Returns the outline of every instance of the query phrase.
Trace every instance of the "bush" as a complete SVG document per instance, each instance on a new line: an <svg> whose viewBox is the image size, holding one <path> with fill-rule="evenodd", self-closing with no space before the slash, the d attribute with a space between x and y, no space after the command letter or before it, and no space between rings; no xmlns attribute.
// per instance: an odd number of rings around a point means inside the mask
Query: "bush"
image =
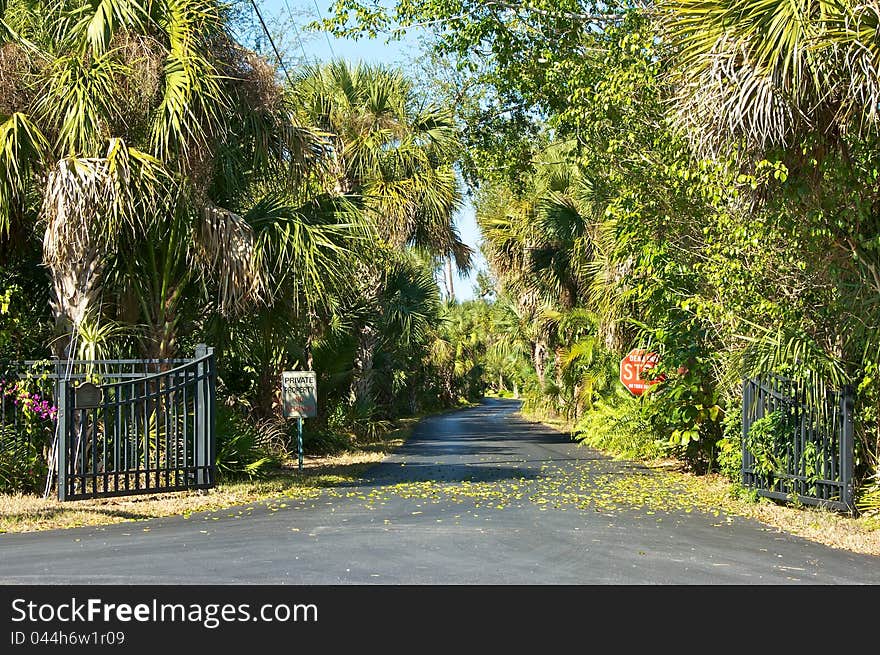
<svg viewBox="0 0 880 655"><path fill-rule="evenodd" d="M364 442L374 442L380 440L392 427L391 422L381 417L379 409L373 402L358 402L351 407L348 418L349 428L354 434L357 440Z"/></svg>
<svg viewBox="0 0 880 655"><path fill-rule="evenodd" d="M862 486L859 492L858 498L856 502L856 507L862 514L870 516L876 516L880 515L880 476L875 476L870 482Z"/></svg>
<svg viewBox="0 0 880 655"><path fill-rule="evenodd" d="M791 417L778 409L769 414L752 422L748 434L748 444L749 450L754 460L753 468L756 473L771 479L775 475L784 474L786 469L786 447L794 431L791 421Z"/></svg>
<svg viewBox="0 0 880 655"><path fill-rule="evenodd" d="M253 478L264 477L281 464L281 456L270 448L267 437L241 413L227 407L220 406L217 410L216 444L217 452L215 461L219 477L224 478L248 477Z"/></svg>
<svg viewBox="0 0 880 655"><path fill-rule="evenodd" d="M47 472L47 467L41 454L34 445L7 431L0 431L0 493L33 493L42 491Z"/></svg>
<svg viewBox="0 0 880 655"><path fill-rule="evenodd" d="M718 443L718 449L716 457L719 473L733 482L741 482L742 452L742 440L741 436L742 426L742 417L739 411L727 411L722 422L723 430L723 436Z"/></svg>
<svg viewBox="0 0 880 655"><path fill-rule="evenodd" d="M651 459L663 456L665 452L664 446L655 436L650 423L643 413L637 400L623 397L619 394L609 400L599 400L594 403L593 409L586 412L578 422L573 432L574 438L584 444L623 457L637 459Z"/></svg>

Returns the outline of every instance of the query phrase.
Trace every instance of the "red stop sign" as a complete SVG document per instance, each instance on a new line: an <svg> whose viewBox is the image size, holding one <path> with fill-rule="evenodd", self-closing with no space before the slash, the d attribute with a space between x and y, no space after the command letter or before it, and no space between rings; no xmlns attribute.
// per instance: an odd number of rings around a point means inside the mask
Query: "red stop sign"
<svg viewBox="0 0 880 655"><path fill-rule="evenodd" d="M659 379L649 381L642 378L642 372L655 366L658 360L658 355L654 352L650 352L643 349L632 349L628 355L621 360L620 367L620 381L634 396L641 396L648 387L659 382Z"/></svg>

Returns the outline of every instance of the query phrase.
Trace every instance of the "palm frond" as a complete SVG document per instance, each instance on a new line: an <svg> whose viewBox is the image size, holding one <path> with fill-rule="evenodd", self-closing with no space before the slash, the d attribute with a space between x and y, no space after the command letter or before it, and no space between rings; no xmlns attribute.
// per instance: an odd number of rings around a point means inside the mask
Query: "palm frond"
<svg viewBox="0 0 880 655"><path fill-rule="evenodd" d="M744 325L750 328L752 334L739 336L746 343L741 373L743 377L761 375L767 373L775 373L805 380L812 383L811 387L819 388L827 385L838 388L848 383L844 364L838 358L827 352L809 335L799 328L781 324L773 328L764 327L745 320Z"/></svg>
<svg viewBox="0 0 880 655"><path fill-rule="evenodd" d="M386 275L385 290L383 294L383 302L388 330L386 334L395 338L400 343L406 346L424 341L440 314L440 301L438 287L430 271L404 262L394 264Z"/></svg>
<svg viewBox="0 0 880 655"><path fill-rule="evenodd" d="M99 57L106 52L114 35L121 29L141 27L148 16L147 8L141 3L134 0L92 0L87 3L89 11L82 16L78 28L85 33L85 41L91 49L93 56Z"/></svg>
<svg viewBox="0 0 880 655"><path fill-rule="evenodd" d="M224 133L226 111L230 110L231 102L223 87L222 76L211 53L212 45L228 40L221 7L213 0L168 0L151 6L155 14L154 19L168 36L168 52L164 66L165 86L162 99L154 118L151 136L153 145L160 158L166 160L178 154L186 158L192 155L193 150L207 148L210 137Z"/></svg>
<svg viewBox="0 0 880 655"><path fill-rule="evenodd" d="M862 124L877 117L876 72L880 52L876 38L876 10L852 9L845 3L828 0L669 0L662 5L667 10L666 35L676 49L677 121L698 148L712 154L742 138L748 147L760 149L790 145L807 130L828 131L837 118L844 131L851 120Z"/></svg>
<svg viewBox="0 0 880 655"><path fill-rule="evenodd" d="M373 236L370 224L364 221L362 215L346 197L317 196L302 205L292 205L284 195L268 195L260 199L243 217L255 232L255 246L254 259L265 273L268 287L264 289L264 301L271 304L276 296L284 295L297 313L302 309L312 313L320 309L325 309L331 290L339 286L348 275L350 261Z"/></svg>
<svg viewBox="0 0 880 655"><path fill-rule="evenodd" d="M9 231L11 211L23 198L29 179L33 172L41 170L48 156L50 148L46 138L27 116L21 113L14 113L0 123L0 232Z"/></svg>
<svg viewBox="0 0 880 655"><path fill-rule="evenodd" d="M229 210L207 203L202 206L194 226L195 258L208 279L213 280L218 287L217 306L222 315L240 313L264 291L266 283L265 274L255 256L256 238L253 228L243 217Z"/></svg>
<svg viewBox="0 0 880 655"><path fill-rule="evenodd" d="M35 108L35 115L54 128L56 146L63 154L71 156L94 156L109 135L107 125L115 116L117 109L112 100L117 96L117 80L126 75L127 69L112 50L86 61L77 54L58 57L53 62L40 99Z"/></svg>
<svg viewBox="0 0 880 655"><path fill-rule="evenodd" d="M566 370L575 364L580 364L589 365L593 362L597 349L596 339L588 338L579 341L571 345L565 352L561 362L563 370Z"/></svg>

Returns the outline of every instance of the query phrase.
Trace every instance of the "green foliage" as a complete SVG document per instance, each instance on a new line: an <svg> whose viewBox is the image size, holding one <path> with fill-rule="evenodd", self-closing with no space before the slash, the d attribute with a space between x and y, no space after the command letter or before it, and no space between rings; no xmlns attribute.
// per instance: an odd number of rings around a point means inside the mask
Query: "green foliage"
<svg viewBox="0 0 880 655"><path fill-rule="evenodd" d="M38 269L17 263L10 266L0 266L0 347L0 361L11 361L23 359L35 359L48 353L47 345L51 334L46 282L44 277Z"/></svg>
<svg viewBox="0 0 880 655"><path fill-rule="evenodd" d="M304 421L303 440L304 451L315 454L330 454L345 451L351 447L352 441L349 429L349 410L345 403L339 401L327 412L326 425L315 428L310 421ZM297 438L292 435L292 439Z"/></svg>
<svg viewBox="0 0 880 655"><path fill-rule="evenodd" d="M366 442L376 442L391 429L392 425L390 421L381 418L380 410L374 404L367 402L358 402L351 407L348 419L348 426L358 440Z"/></svg>
<svg viewBox="0 0 880 655"><path fill-rule="evenodd" d="M880 481L873 480L863 486L856 501L856 508L863 514L871 516L880 515Z"/></svg>
<svg viewBox="0 0 880 655"><path fill-rule="evenodd" d="M651 459L663 456L666 452L665 445L657 439L650 422L640 409L638 400L626 398L619 394L611 402L597 401L592 409L585 413L574 428L573 437L586 445L607 451L619 457L642 459Z"/></svg>
<svg viewBox="0 0 880 655"><path fill-rule="evenodd" d="M740 438L728 417L739 415L737 388L744 377L768 371L809 379L814 390L859 380L857 475L863 480L877 465L876 360L880 347L876 198L877 108L876 60L875 12L843 4L818 8L809 4L669 1L650 9L579 1L523 3L512 13L470 0L415 0L379 7L353 0L339 0L323 28L338 34L363 35L419 23L433 26L434 62L451 58L456 71L440 78L441 95L468 99L460 108L470 150L463 166L473 189L498 306L511 308L494 323L497 336L487 355L487 382L503 390L505 357L511 370L523 365L527 408L575 420L612 396L594 359L619 359L633 346L659 352L658 383L637 405L654 438L698 471L720 469L735 478ZM563 328L548 315L574 315L581 310L596 318L581 334ZM804 464L811 478L820 475L813 453L806 450ZM777 470L768 443L762 470ZM756 434L768 440L777 427L759 424Z"/></svg>
<svg viewBox="0 0 880 655"><path fill-rule="evenodd" d="M24 439L4 426L0 426L0 493L34 493L42 490L45 481L47 470L43 454L37 446Z"/></svg>
<svg viewBox="0 0 880 655"><path fill-rule="evenodd" d="M790 415L781 410L776 410L766 416L754 421L750 427L747 437L747 448L754 458L754 469L757 474L765 477L772 481L774 477L786 473L786 453L793 431Z"/></svg>
<svg viewBox="0 0 880 655"><path fill-rule="evenodd" d="M742 413L737 411L726 412L722 420L723 430L723 437L718 441L716 458L719 472L732 482L741 482L742 474Z"/></svg>
<svg viewBox="0 0 880 655"><path fill-rule="evenodd" d="M267 419L278 415L280 371L311 368L319 373L319 415L310 426L310 447L334 448L338 434L377 439L396 416L478 399L486 392L525 398L525 408L576 424L581 439L622 453L679 456L695 470L739 475L738 387L743 377L771 371L810 381L810 389L856 384L857 479L868 480L879 462L880 252L876 11L847 4L671 0L644 9L631 3L537 0L513 5L464 0L403 0L389 4L337 0L321 29L358 37L424 24L434 31L428 68L421 83L393 68L332 62L297 69L285 89L266 60L234 43L228 10L213 0L118 4L11 0L3 4L0 127L0 358L24 359L64 349L66 335L79 334L82 355L134 349L163 358L198 340L217 345L224 394L247 409L248 417L225 417L227 471L259 472ZM472 255L452 220L462 201L459 173L471 188L489 269L478 281L481 301L443 305L433 276L447 260L467 271ZM618 389L616 364L633 346L657 351L656 384L637 402ZM766 476L780 470L785 426L779 416L757 423L749 437ZM802 463L812 482L824 475L809 445ZM50 288L79 291L48 300Z"/></svg>
<svg viewBox="0 0 880 655"><path fill-rule="evenodd" d="M270 450L267 436L263 433L239 411L219 405L217 410L216 425L216 464L219 477L232 479L238 477L258 478L267 476L280 465L280 456Z"/></svg>

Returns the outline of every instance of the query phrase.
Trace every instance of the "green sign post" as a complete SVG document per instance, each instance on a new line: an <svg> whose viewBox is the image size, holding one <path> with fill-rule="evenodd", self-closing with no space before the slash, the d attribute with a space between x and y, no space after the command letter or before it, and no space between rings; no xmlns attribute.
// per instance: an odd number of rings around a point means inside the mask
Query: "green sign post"
<svg viewBox="0 0 880 655"><path fill-rule="evenodd" d="M287 418L297 418L297 425L298 467L301 472L303 466L303 450L302 435L303 419L317 416L317 398L316 375L315 371L284 371L282 375L282 385L281 383L283 415Z"/></svg>

